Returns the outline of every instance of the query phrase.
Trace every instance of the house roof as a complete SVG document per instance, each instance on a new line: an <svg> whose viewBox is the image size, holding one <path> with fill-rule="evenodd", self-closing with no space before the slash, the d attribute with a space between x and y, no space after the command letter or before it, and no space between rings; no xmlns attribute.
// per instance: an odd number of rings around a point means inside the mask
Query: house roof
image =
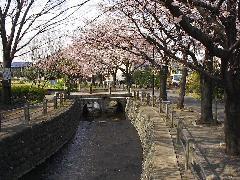
<svg viewBox="0 0 240 180"><path fill-rule="evenodd" d="M32 64L32 62L12 62L11 67L14 68L21 68L26 67Z"/></svg>

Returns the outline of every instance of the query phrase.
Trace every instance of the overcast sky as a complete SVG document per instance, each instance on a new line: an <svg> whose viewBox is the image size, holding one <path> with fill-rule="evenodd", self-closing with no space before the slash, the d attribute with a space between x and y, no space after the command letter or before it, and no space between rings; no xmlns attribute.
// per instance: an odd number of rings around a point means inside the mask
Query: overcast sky
<svg viewBox="0 0 240 180"><path fill-rule="evenodd" d="M84 5L84 7L81 7L79 11L79 12L76 13L74 17L72 17L70 21L66 23L67 24L63 27L61 27L61 31L60 32L64 34L64 33L67 34L72 32L77 28L83 26L86 21L89 20L93 19L99 15L99 11L97 11L97 4L102 0L91 0L91 1ZM2 42L0 38L0 61L2 62L3 55L2 52ZM13 60L15 61L19 61L24 60L24 58L22 57L18 57ZM69 1L70 5L73 5L77 3L77 1L71 1L73 0ZM26 57L25 59L26 60Z"/></svg>

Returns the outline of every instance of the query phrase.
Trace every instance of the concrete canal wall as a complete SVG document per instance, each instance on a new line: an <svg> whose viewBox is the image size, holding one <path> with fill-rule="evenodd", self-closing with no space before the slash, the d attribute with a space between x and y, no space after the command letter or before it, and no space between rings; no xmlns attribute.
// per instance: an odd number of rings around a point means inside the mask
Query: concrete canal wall
<svg viewBox="0 0 240 180"><path fill-rule="evenodd" d="M78 108L76 101L67 107L60 108L54 112L40 118L33 123L28 124L15 129L14 132L9 132L5 135L0 138L0 179L7 180L16 179L32 169L37 165L42 162L53 154L67 142L71 139L76 131L79 121L80 116L80 112Z"/></svg>
<svg viewBox="0 0 240 180"><path fill-rule="evenodd" d="M152 179L150 180L169 179L181 179L180 172L177 163L176 155L174 151L173 143L168 129L164 121L162 116L156 111L157 109L150 106L145 106L141 105L138 101L134 101L130 99L127 104L126 110L126 114L128 118L135 127L138 132L141 141L143 152L142 172L141 176L141 180L147 180Z"/></svg>

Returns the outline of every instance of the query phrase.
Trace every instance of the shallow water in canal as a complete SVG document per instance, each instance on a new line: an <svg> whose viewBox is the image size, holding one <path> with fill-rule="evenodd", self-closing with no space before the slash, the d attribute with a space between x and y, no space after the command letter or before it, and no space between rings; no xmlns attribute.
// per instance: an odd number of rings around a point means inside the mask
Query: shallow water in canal
<svg viewBox="0 0 240 180"><path fill-rule="evenodd" d="M141 143L137 132L131 123L122 115L120 116L116 116L95 118L93 121L85 121L83 118L80 122L76 133L72 140L61 148L58 152L48 159L43 163L21 178L21 180L96 180L139 180L141 175L142 153Z"/></svg>

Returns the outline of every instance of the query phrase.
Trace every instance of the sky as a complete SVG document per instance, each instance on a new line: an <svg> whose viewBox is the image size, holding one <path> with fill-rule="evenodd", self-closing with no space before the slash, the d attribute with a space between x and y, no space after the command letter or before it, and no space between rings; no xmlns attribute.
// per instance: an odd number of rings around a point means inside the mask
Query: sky
<svg viewBox="0 0 240 180"><path fill-rule="evenodd" d="M102 0L90 0L90 2L89 2L79 9L77 13L71 18L71 20L65 23L58 32L60 37L62 33L63 34L72 34L76 28L77 29L80 25L80 27L84 25L87 20L91 20L98 16L100 13L97 9L97 4ZM29 61L28 56L24 56L26 57L17 57L13 60L16 61L22 61L23 59ZM2 51L2 42L0 37L0 60L2 63L2 56L3 58ZM80 1L76 1L70 0L68 2L69 6L74 5ZM68 39L64 42L69 43ZM26 39L28 38L27 36ZM0 4L1 6L1 2Z"/></svg>

